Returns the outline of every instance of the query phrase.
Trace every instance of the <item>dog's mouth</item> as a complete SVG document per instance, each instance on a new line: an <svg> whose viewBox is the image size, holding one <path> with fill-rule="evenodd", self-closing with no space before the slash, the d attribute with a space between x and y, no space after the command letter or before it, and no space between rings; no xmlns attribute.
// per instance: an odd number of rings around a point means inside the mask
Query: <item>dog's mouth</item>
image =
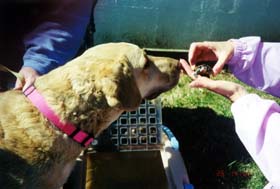
<svg viewBox="0 0 280 189"><path fill-rule="evenodd" d="M156 98L162 93L167 91L171 89L178 83L179 79L179 74L174 81L168 85L167 84L164 88L160 88L153 91L145 96L144 99L151 100Z"/></svg>
<svg viewBox="0 0 280 189"><path fill-rule="evenodd" d="M164 90L152 93L145 97L145 99L150 100L157 98L162 92L165 92L163 91Z"/></svg>

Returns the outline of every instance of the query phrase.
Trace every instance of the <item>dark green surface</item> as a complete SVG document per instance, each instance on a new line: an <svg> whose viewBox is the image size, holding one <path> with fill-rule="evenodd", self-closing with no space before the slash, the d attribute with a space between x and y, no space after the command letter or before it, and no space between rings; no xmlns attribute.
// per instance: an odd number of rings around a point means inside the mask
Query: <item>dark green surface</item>
<svg viewBox="0 0 280 189"><path fill-rule="evenodd" d="M217 40L226 40L230 38L235 38L254 35L261 36L267 41L279 41L280 37L280 16L279 12L280 0L185 0L144 0L140 1L122 0L99 0L95 9L95 16L96 28L95 39L96 43L101 43L113 41L125 41L132 42L144 47L179 48L187 48L192 41Z"/></svg>

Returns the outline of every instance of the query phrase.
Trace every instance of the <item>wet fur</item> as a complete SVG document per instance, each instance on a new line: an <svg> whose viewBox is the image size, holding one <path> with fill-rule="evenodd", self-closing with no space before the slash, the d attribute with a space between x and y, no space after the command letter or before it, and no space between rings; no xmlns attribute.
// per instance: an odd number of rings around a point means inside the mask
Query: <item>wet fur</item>
<svg viewBox="0 0 280 189"><path fill-rule="evenodd" d="M81 56L37 79L35 85L38 90L44 97L50 107L60 116L61 120L68 121L85 131L89 133L94 133L96 137L125 111L133 110L138 107L142 99L154 94L159 94L173 87L178 81L179 72L177 60L161 57L160 58L147 56L143 50L134 45L126 43L111 43L97 46L88 50ZM26 188L55 189L61 187L69 175L76 159L84 148L63 134L45 118L38 111L20 91L11 90L0 94L0 186L4 188Z"/></svg>

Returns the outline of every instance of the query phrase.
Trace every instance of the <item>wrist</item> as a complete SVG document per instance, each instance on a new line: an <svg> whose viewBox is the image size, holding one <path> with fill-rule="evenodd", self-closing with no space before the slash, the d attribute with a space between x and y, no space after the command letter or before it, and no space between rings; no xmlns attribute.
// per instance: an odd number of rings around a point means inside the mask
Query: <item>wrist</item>
<svg viewBox="0 0 280 189"><path fill-rule="evenodd" d="M233 51L231 59L228 61L228 65L233 65L235 64L240 60L242 51L245 49L244 43L237 39L231 39L227 41L230 42L233 48Z"/></svg>
<svg viewBox="0 0 280 189"><path fill-rule="evenodd" d="M246 89L242 86L237 85L235 91L229 98L232 102L234 102L238 100L239 98L243 98L242 97L247 95L248 93Z"/></svg>

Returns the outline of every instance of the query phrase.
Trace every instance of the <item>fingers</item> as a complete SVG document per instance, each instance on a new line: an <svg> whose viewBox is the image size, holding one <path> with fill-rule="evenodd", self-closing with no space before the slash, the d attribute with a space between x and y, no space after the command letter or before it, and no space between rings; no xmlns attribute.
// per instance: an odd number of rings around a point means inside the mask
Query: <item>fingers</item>
<svg viewBox="0 0 280 189"><path fill-rule="evenodd" d="M206 77L198 76L196 79L193 74L195 65L197 62L206 61L217 61L213 68L213 72L214 76L220 73L226 63L230 60L233 55L234 51L234 44L229 41L225 41L221 42L195 42L190 45L189 54L189 58L188 58L190 65L184 60L179 60L184 70L193 80L189 85L190 87L197 88L204 88L226 97L233 102L237 99L248 93L242 86L232 82L212 80Z"/></svg>
<svg viewBox="0 0 280 189"><path fill-rule="evenodd" d="M27 78L23 87L22 90L25 91L26 89L27 88L32 85L35 81L37 76L32 76L34 75L31 76Z"/></svg>
<svg viewBox="0 0 280 189"><path fill-rule="evenodd" d="M21 90L24 84L25 83L23 83L18 79L17 78L14 89L17 90Z"/></svg>
<svg viewBox="0 0 280 189"><path fill-rule="evenodd" d="M179 61L183 70L187 75L193 79L195 79L194 75L194 71L192 70L190 66L186 61L187 60L181 59Z"/></svg>
<svg viewBox="0 0 280 189"><path fill-rule="evenodd" d="M16 81L14 89L17 90L21 90L25 91L24 90L35 82L37 76L33 75L24 75L25 82L23 84L18 78Z"/></svg>
<svg viewBox="0 0 280 189"><path fill-rule="evenodd" d="M192 67L193 70L195 66L196 61L197 63L197 58L200 53L200 47L199 49L200 44L198 43L192 43L190 46L188 56L188 62L189 62L191 67Z"/></svg>
<svg viewBox="0 0 280 189"><path fill-rule="evenodd" d="M225 56L223 56L219 58L217 62L214 66L212 70L213 70L213 75L215 76L221 72L223 68L227 61L227 57Z"/></svg>
<svg viewBox="0 0 280 189"><path fill-rule="evenodd" d="M240 85L232 82L219 80L221 81L216 80L212 80L206 77L204 77L199 75L196 77L194 76L194 72L191 68L189 64L183 59L180 59L179 61L184 72L194 80L188 85L192 88L204 88L214 92L227 98L233 102L242 96L246 95L247 91Z"/></svg>
<svg viewBox="0 0 280 189"><path fill-rule="evenodd" d="M193 71L195 67L195 65L199 60L199 58L203 52L205 48L206 48L204 43L200 42L195 42L190 45L188 56L188 62L189 62L192 69Z"/></svg>
<svg viewBox="0 0 280 189"><path fill-rule="evenodd" d="M218 57L218 60L216 64L214 65L213 70L213 74L216 75L219 73L220 73L224 66L232 57L234 53L234 43L233 43L229 41L225 42L220 42L218 48L218 49L216 53Z"/></svg>
<svg viewBox="0 0 280 189"><path fill-rule="evenodd" d="M214 92L227 98L231 101L234 102L241 97L247 94L247 92L245 88L238 84L232 82L219 80L212 80L208 78L204 77L198 77L198 78L190 83L189 86L193 88L204 88Z"/></svg>
<svg viewBox="0 0 280 189"><path fill-rule="evenodd" d="M217 61L213 68L213 74L216 75L221 72L221 71L226 63L230 60L233 55L234 51L234 46L233 42L228 41L216 42L209 42L205 41L207 42L195 42L190 45L189 54L189 62L191 66L192 69L194 69L196 63L202 61Z"/></svg>
<svg viewBox="0 0 280 189"><path fill-rule="evenodd" d="M19 73L24 77L24 83L23 83L18 79L17 79L14 89L20 90L21 88L24 92L25 89L34 83L36 79L39 75L33 68L27 67L23 67L20 71Z"/></svg>
<svg viewBox="0 0 280 189"><path fill-rule="evenodd" d="M192 81L189 85L190 87L195 88L205 88L211 90L213 89L215 85L214 86L214 81L206 77L203 77L199 76L199 77Z"/></svg>
<svg viewBox="0 0 280 189"><path fill-rule="evenodd" d="M213 42L195 42L191 44L189 50L188 59L192 69L194 69L196 63L202 61L217 61L217 56L216 56L214 51L213 50Z"/></svg>

